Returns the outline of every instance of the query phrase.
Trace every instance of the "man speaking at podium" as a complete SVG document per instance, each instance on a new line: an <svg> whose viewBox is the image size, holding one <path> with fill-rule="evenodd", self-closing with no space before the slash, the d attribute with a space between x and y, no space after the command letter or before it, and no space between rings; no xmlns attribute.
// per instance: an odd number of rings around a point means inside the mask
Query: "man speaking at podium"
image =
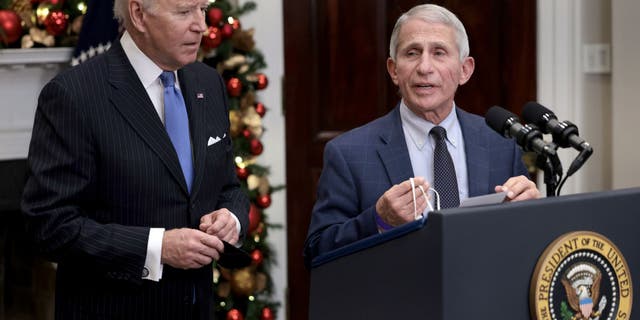
<svg viewBox="0 0 640 320"><path fill-rule="evenodd" d="M416 213L421 214L429 206L421 193L431 187L438 192L442 208L455 207L466 198L506 190L506 201L518 201L540 197L534 182L528 179L520 150L513 140L506 140L486 126L483 118L463 111L454 102L455 90L470 79L474 69L474 59L469 56L468 38L462 23L453 13L437 5L427 4L414 7L397 20L390 39L390 56L387 60L387 69L402 98L399 104L388 114L365 125L345 133L327 143L324 153L324 163L305 246L305 262L308 266L314 257L358 240L414 220Z"/></svg>

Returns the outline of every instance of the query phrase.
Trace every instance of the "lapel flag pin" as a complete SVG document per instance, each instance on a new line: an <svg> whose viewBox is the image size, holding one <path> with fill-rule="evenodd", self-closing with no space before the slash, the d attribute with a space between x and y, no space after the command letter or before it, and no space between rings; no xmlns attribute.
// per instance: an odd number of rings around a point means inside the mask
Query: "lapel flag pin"
<svg viewBox="0 0 640 320"><path fill-rule="evenodd" d="M202 93L197 93L196 95L197 99L202 99L204 98L204 94Z"/></svg>

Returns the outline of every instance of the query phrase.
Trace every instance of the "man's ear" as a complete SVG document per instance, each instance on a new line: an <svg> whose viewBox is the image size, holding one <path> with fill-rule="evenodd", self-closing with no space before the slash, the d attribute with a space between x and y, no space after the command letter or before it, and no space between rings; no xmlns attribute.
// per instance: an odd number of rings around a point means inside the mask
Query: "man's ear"
<svg viewBox="0 0 640 320"><path fill-rule="evenodd" d="M145 12L144 12L142 4L140 0L132 0L128 2L129 10L130 22L131 20L131 26L140 32L146 32L146 27L144 22L144 18Z"/></svg>
<svg viewBox="0 0 640 320"><path fill-rule="evenodd" d="M396 86L398 85L396 64L394 60L390 57L387 60L387 70L393 82Z"/></svg>
<svg viewBox="0 0 640 320"><path fill-rule="evenodd" d="M461 76L459 81L459 85L462 85L466 83L471 77L473 73L475 66L475 62L473 58L474 57L467 57L463 59L462 65Z"/></svg>

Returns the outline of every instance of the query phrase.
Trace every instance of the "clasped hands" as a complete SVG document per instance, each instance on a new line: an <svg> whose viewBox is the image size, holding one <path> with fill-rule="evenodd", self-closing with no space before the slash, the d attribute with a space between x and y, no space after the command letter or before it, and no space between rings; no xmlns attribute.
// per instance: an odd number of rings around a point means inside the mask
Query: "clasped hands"
<svg viewBox="0 0 640 320"><path fill-rule="evenodd" d="M413 178L413 189L411 179L407 180L393 186L389 189L377 200L375 208L377 213L384 222L392 226L398 226L406 223L415 220L415 214L424 212L428 204L426 199L422 196L422 190L429 190L430 186L422 176ZM509 178L503 185L495 186L495 192L506 192L506 201L519 201L538 198L540 194L535 184L523 175Z"/></svg>
<svg viewBox="0 0 640 320"><path fill-rule="evenodd" d="M238 241L239 236L236 225L236 221L228 209L224 208L212 212L203 216L200 221L199 229L183 228L166 230L163 237L161 262L176 268L185 269L199 268L212 262L219 259L224 247L222 240L234 244Z"/></svg>

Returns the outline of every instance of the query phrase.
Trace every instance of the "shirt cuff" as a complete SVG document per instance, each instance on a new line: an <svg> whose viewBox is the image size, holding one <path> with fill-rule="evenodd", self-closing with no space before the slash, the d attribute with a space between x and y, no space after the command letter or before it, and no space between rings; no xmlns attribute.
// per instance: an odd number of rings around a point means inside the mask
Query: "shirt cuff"
<svg viewBox="0 0 640 320"><path fill-rule="evenodd" d="M236 223L236 229L239 236L241 233L241 225L238 218L237 219L236 215L231 212L230 212ZM242 242L240 238L239 237L238 241L234 246L239 248L241 247L243 242Z"/></svg>
<svg viewBox="0 0 640 320"><path fill-rule="evenodd" d="M158 282L162 277L163 269L163 265L161 262L162 242L165 229L163 228L150 228L148 244L147 249L147 253L143 270L142 279L144 279Z"/></svg>

